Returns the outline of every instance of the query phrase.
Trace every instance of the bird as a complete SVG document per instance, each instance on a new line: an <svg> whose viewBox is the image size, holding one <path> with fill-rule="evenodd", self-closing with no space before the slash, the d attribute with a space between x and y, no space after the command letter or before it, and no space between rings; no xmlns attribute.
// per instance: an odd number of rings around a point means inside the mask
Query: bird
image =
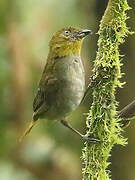
<svg viewBox="0 0 135 180"><path fill-rule="evenodd" d="M37 90L36 95L33 102L33 117L28 127L25 131L21 139L28 134L39 119L57 120L58 121L65 126L70 129L75 133L82 137L83 139L91 141L96 141L96 139L88 137L82 134L74 128L67 122L66 117L71 113L78 107L82 100L84 96L85 92L85 72L81 57L81 50L83 41L86 36L92 34L92 31L88 29L84 29L76 27L66 27L56 32L52 37L49 44L49 53L47 59Z"/></svg>

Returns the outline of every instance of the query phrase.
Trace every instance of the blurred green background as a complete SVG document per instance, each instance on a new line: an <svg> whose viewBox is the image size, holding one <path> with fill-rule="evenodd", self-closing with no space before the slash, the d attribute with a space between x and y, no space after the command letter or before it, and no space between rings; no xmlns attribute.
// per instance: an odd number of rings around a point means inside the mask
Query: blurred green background
<svg viewBox="0 0 135 180"><path fill-rule="evenodd" d="M87 38L84 43L82 51L82 56L86 71L86 78L87 84L91 73L92 65L95 58L97 47L97 41L98 37L95 33L98 31L100 21L107 4L107 0L52 0L0 0L0 180L81 180L81 170L82 166L80 157L83 144L82 140L67 129L57 122L49 122L45 120L40 121L37 125L21 144L18 143L18 139L25 127L31 119L32 115L32 104L34 96L46 59L48 52L48 43L54 32L66 26L78 26L84 28L89 28L95 32L93 36ZM128 138L129 143L126 147L116 146L113 148L110 168L112 171L112 180L135 180L135 122L132 122L130 126L123 132L124 136ZM120 109L135 99L135 38L135 34L126 39L126 43L121 46L120 50L125 56L123 60L124 65L122 69L125 74L121 80L126 82L123 89L118 89L117 94L117 99L120 103ZM91 95L89 95L83 104L68 118L70 123L85 134L85 118L91 103ZM134 9L128 12L130 18L127 24L135 31L135 1L129 0L129 5Z"/></svg>

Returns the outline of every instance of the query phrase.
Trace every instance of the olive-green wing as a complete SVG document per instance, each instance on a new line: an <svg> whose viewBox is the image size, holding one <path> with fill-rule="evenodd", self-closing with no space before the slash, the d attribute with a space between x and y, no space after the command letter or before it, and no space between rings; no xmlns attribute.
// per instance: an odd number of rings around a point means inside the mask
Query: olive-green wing
<svg viewBox="0 0 135 180"><path fill-rule="evenodd" d="M44 103L45 93L41 88L38 88L38 90L33 102L33 111L36 112L39 107Z"/></svg>
<svg viewBox="0 0 135 180"><path fill-rule="evenodd" d="M46 77L43 82L43 78L41 79L37 93L34 99L33 106L33 111L36 112L40 109L43 104L44 104L44 109L45 107L44 111L46 111L48 106L52 103L53 99L55 99L55 97L59 87L59 83L57 79L58 78L56 78L52 76L50 77Z"/></svg>
<svg viewBox="0 0 135 180"><path fill-rule="evenodd" d="M34 110L33 118L28 127L24 132L21 138L19 139L21 140L28 134L36 123L37 121L40 117L43 114L47 111L48 111L49 106L49 102L50 98L52 98L55 94L57 90L55 89L58 87L57 84L58 80L57 82L56 78L51 77L49 78L46 77L43 82L42 79L41 79L37 93L34 99L33 106L33 112ZM44 77L44 73L43 72L42 78Z"/></svg>

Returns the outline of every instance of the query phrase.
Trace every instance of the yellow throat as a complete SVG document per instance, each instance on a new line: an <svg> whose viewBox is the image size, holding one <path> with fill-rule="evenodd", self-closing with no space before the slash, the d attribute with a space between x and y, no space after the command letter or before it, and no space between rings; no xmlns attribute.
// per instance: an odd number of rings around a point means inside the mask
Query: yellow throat
<svg viewBox="0 0 135 180"><path fill-rule="evenodd" d="M81 41L76 41L72 42L72 43L68 41L60 42L61 43L50 42L50 48L49 57L62 57L67 56L71 54L78 54L80 55L82 43L82 39Z"/></svg>

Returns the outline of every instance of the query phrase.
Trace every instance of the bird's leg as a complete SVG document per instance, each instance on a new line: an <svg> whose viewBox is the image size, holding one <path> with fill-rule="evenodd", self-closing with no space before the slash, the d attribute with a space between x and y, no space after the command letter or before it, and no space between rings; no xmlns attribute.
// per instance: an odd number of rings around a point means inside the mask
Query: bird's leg
<svg viewBox="0 0 135 180"><path fill-rule="evenodd" d="M82 134L71 126L66 120L61 120L60 122L66 127L70 129L71 131L72 129L72 132L76 133L78 135L83 138L83 140L90 142L95 142L93 143L97 142L101 142L100 141L99 139L92 138L88 136Z"/></svg>

